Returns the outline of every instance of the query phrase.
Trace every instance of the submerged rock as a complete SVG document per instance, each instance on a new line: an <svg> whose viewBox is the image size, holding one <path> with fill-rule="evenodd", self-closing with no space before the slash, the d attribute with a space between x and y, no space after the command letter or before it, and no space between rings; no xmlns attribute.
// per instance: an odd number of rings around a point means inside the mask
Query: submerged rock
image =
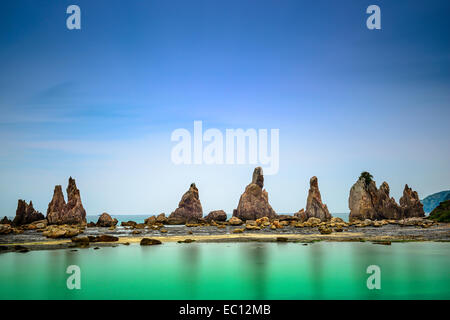
<svg viewBox="0 0 450 320"><path fill-rule="evenodd" d="M254 169L252 181L246 188L244 192L241 196L239 201L238 208L233 212L233 216L243 220L255 220L263 217L267 217L272 219L277 217L275 212L270 205L268 201L268 195L267 191L263 189L264 185L264 181L263 172L261 166Z"/></svg>
<svg viewBox="0 0 450 320"><path fill-rule="evenodd" d="M307 218L312 218L310 217L318 218L322 221L329 221L332 217L326 205L322 203L321 195L319 190L317 177L313 176L310 180L310 188L308 194L307 202L306 207L305 214Z"/></svg>
<svg viewBox="0 0 450 320"><path fill-rule="evenodd" d="M141 247L142 246L149 245L158 245L163 243L160 240L147 238L143 238L140 242Z"/></svg>
<svg viewBox="0 0 450 320"><path fill-rule="evenodd" d="M80 193L77 187L74 179L70 176L67 189L68 201L66 204L62 191L62 187L59 185L55 186L53 198L49 204L47 211L47 219L50 224L79 224L86 223L86 214L85 210L82 205Z"/></svg>
<svg viewBox="0 0 450 320"><path fill-rule="evenodd" d="M182 197L181 201L180 201L177 209L169 215L168 221L174 222L180 222L184 223L193 221L197 221L202 218L203 214L201 203L199 199L199 193L195 183L192 183L189 189Z"/></svg>
<svg viewBox="0 0 450 320"><path fill-rule="evenodd" d="M32 223L32 222L45 219L44 215L41 213L35 210L33 207L32 201L28 204L23 200L19 199L15 217L13 221L12 220L12 225L17 226L28 224Z"/></svg>
<svg viewBox="0 0 450 320"><path fill-rule="evenodd" d="M101 214L96 224L97 227L113 227L117 225L118 221L118 220L114 218L114 219L107 213L106 212Z"/></svg>

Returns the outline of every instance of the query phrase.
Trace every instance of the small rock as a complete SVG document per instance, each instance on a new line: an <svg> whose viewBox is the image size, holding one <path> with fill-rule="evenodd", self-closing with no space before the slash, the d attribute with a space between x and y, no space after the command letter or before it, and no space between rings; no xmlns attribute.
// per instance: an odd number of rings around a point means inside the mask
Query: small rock
<svg viewBox="0 0 450 320"><path fill-rule="evenodd" d="M160 240L147 238L143 238L140 242L141 247L142 246L147 245L155 245L162 244L162 242Z"/></svg>

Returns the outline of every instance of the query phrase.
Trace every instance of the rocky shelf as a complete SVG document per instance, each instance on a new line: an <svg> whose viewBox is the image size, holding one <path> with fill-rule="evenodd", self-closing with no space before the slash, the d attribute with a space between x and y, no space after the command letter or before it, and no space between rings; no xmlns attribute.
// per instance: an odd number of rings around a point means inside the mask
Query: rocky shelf
<svg viewBox="0 0 450 320"><path fill-rule="evenodd" d="M368 241L381 244L389 244L393 242L426 241L450 241L450 224L430 222L418 218L400 221L383 222L379 224L367 221L361 221L357 223L333 222L326 223L318 222L313 226L305 225L295 221L281 224L279 228L271 228L272 224L265 226L254 223L239 225L219 224L215 225L207 224L173 225L158 227L146 226L142 228L136 224L136 226L118 227L114 228L98 227L81 228L80 233L72 238L49 238L45 235L45 229L39 230L25 230L21 233L12 233L0 236L0 252L26 252L30 250L41 250L125 245L135 243L140 243L143 238L155 239L163 242L246 242L250 241L269 242L289 242L310 243L318 241Z"/></svg>

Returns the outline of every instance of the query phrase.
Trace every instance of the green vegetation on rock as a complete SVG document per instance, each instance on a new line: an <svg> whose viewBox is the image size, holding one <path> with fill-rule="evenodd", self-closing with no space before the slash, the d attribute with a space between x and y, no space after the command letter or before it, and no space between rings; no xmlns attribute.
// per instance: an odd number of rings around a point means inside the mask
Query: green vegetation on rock
<svg viewBox="0 0 450 320"><path fill-rule="evenodd" d="M373 178L373 177L369 172L365 171L361 173L360 178L360 179L363 178L365 182L365 185L366 187L372 182Z"/></svg>
<svg viewBox="0 0 450 320"><path fill-rule="evenodd" d="M435 220L439 222L450 222L450 199L446 201L442 202L431 212L429 217L430 219Z"/></svg>

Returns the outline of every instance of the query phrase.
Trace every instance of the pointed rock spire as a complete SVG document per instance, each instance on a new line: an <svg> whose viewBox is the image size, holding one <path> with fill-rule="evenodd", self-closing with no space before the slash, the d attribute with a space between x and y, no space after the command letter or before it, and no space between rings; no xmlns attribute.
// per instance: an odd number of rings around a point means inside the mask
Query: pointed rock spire
<svg viewBox="0 0 450 320"><path fill-rule="evenodd" d="M263 189L264 185L264 181L263 172L261 166L254 169L252 178L252 182L247 186L244 192L241 196L239 201L238 208L233 212L233 216L235 216L242 220L255 220L263 217L274 218L277 216L275 212L270 205L268 201L268 195L267 191Z"/></svg>
<svg viewBox="0 0 450 320"><path fill-rule="evenodd" d="M203 214L201 203L199 197L199 193L195 183L192 183L189 189L182 197L176 210L169 215L168 222L170 224L180 224L188 222L193 222L197 221L202 218Z"/></svg>
<svg viewBox="0 0 450 320"><path fill-rule="evenodd" d="M318 218L322 221L329 221L332 217L326 205L322 203L321 195L319 189L318 184L318 180L316 176L313 176L310 180L310 189L309 189L307 201L305 213L308 219L309 218L313 217Z"/></svg>

